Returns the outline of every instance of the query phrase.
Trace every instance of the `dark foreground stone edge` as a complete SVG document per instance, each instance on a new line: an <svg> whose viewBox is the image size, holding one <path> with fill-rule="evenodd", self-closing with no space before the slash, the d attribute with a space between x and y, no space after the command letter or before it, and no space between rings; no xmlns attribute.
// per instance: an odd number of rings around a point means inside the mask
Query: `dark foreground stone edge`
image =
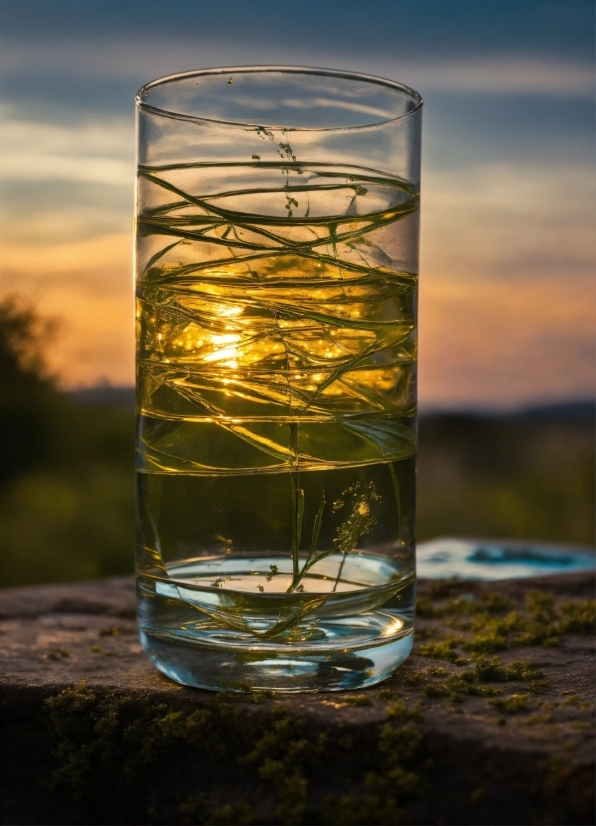
<svg viewBox="0 0 596 826"><path fill-rule="evenodd" d="M213 695L176 686L150 669L138 653L142 676L110 678L110 660L103 660L104 672L85 675L71 662L63 680L53 659L53 673L18 675L9 663L0 676L0 784L3 823L366 823L575 824L594 822L594 743L592 727L593 651L585 637L569 635L556 647L508 650L499 655L503 664L528 655L546 676L547 685L531 701L535 717L544 717L530 725L528 714L502 718L483 695L455 703L405 679L433 667L456 670L463 667L417 655L389 683L364 691L338 695L266 696L258 695ZM0 595L0 615L5 621L0 646L11 648L11 628L27 622L30 630L64 615L130 623L131 580L120 578L111 582L12 590ZM580 574L509 583L446 584L442 593L421 582L420 594L438 600L463 594L480 600L490 592L520 601L532 587L560 598L582 599L593 594L593 576ZM508 683L506 696L527 691L527 685Z"/></svg>

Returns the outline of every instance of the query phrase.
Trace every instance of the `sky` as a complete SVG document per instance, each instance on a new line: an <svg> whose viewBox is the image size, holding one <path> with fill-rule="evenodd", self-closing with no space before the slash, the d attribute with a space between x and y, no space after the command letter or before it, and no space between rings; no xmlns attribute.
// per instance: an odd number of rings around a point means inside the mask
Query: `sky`
<svg viewBox="0 0 596 826"><path fill-rule="evenodd" d="M134 94L144 82L173 72L215 66L281 63L349 69L390 78L416 88L424 97L420 306L420 400L422 408L509 408L591 397L594 391L594 329L596 321L595 252L596 183L593 162L594 122L594 7L583 0L339 0L142 0L0 0L0 297L15 291L34 302L41 312L60 319L60 333L49 355L65 389L99 384L131 385L134 380L131 259L134 167Z"/></svg>

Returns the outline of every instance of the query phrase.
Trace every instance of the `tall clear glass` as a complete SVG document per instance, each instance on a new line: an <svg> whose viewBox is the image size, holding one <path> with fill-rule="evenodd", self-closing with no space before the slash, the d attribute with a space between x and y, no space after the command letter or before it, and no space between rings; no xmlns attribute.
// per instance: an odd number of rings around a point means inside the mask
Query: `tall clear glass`
<svg viewBox="0 0 596 826"><path fill-rule="evenodd" d="M218 690L334 691L373 684L389 676L411 652L415 587L414 514L416 434L416 346L421 100L416 92L393 81L341 71L286 67L241 67L188 72L150 82L137 93L138 153L137 242L138 553L137 568L140 637L147 655L161 671L183 684Z"/></svg>

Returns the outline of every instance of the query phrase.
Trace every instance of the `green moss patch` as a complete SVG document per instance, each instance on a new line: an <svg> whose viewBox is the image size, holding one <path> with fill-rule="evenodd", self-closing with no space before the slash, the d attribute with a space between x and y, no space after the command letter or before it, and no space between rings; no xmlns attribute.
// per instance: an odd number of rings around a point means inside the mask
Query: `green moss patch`
<svg viewBox="0 0 596 826"><path fill-rule="evenodd" d="M497 657L488 657L481 655L473 663L472 667L449 672L445 667L433 666L416 671L403 670L400 679L404 686L416 686L428 698L445 697L454 702L461 702L465 696L484 696L493 697L503 694L503 688L488 684L518 681L526 681L531 693L537 693L544 688L544 676L530 661L518 660L504 666Z"/></svg>
<svg viewBox="0 0 596 826"><path fill-rule="evenodd" d="M268 821L284 824L315 823L400 823L405 806L424 791L426 767L422 735L415 725L420 716L420 704L410 704L392 693L387 699L387 722L376 730L365 754L346 728L336 737L311 729L303 718L274 703L253 720L246 717L252 696L219 694L192 711L176 710L147 696L102 695L82 683L46 700L47 721L55 744L51 772L44 782L55 800L71 799L76 822L112 822L116 810L121 822L220 824L246 824L262 822L262 811L268 812ZM331 796L328 789L343 785L343 765L363 765L355 794ZM346 696L347 704L358 706L371 703L367 696ZM239 790L230 800L230 788L240 783Z"/></svg>
<svg viewBox="0 0 596 826"><path fill-rule="evenodd" d="M343 797L329 796L323 810L323 823L336 824L399 824L403 822L405 806L425 794L428 788L426 777L430 764L425 760L422 745L422 734L414 727L414 722L420 718L420 705L409 706L402 698L386 697L392 700L392 705L388 708L390 720L381 730L378 747L383 760L382 770L375 772L367 772L364 779L364 790L359 794L351 794Z"/></svg>
<svg viewBox="0 0 596 826"><path fill-rule="evenodd" d="M419 599L417 609L420 617L427 620L439 620L450 629L450 634L440 639L441 626L425 625L423 638L432 637L433 641L419 646L416 650L420 655L435 659L456 662L466 653L472 656L487 655L514 648L532 646L559 646L561 637L571 634L590 635L594 633L596 620L596 600L557 602L551 592L532 590L528 592L523 603L516 606L513 600L497 593L490 593L478 600L471 594L464 594L445 600L445 593L438 589L431 588L430 594ZM451 583L451 593L455 586Z"/></svg>

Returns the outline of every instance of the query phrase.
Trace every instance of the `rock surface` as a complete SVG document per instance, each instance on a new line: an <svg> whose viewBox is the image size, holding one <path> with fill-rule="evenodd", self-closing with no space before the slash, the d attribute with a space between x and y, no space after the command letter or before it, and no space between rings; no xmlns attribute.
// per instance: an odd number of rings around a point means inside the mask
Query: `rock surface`
<svg viewBox="0 0 596 826"><path fill-rule="evenodd" d="M0 591L1 789L3 823L286 823L565 824L594 823L594 705L593 574L571 574L537 579L490 583L420 582L418 633L413 656L392 679L371 689L339 694L297 695L216 695L179 686L157 672L141 652L134 623L134 582L129 576L71 585L38 586Z"/></svg>

